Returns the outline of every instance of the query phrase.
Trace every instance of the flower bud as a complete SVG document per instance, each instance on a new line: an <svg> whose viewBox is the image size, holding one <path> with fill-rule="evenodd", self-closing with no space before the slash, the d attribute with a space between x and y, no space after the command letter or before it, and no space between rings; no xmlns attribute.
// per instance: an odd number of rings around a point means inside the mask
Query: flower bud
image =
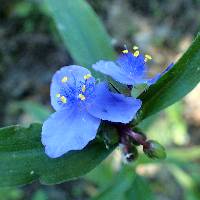
<svg viewBox="0 0 200 200"><path fill-rule="evenodd" d="M129 136L129 137L134 145L138 146L140 145L144 145L146 141L146 137L142 132L138 131L137 132L133 131L130 127L124 126L125 127L121 127L120 126L122 135L126 135Z"/></svg>
<svg viewBox="0 0 200 200"><path fill-rule="evenodd" d="M129 145L123 145L122 149L124 156L124 160L125 158L126 162L131 162L137 159L138 157L138 152L136 147L132 145L128 146Z"/></svg>
<svg viewBox="0 0 200 200"><path fill-rule="evenodd" d="M143 133L139 132L136 132L138 133L131 131L133 132L129 133L130 138L131 136L132 142L132 143L136 145L137 146L145 144L146 138L146 137Z"/></svg>
<svg viewBox="0 0 200 200"><path fill-rule="evenodd" d="M143 150L146 155L150 158L155 159L165 159L166 157L166 153L164 147L156 141L152 140L150 140L145 143L147 144L143 146Z"/></svg>

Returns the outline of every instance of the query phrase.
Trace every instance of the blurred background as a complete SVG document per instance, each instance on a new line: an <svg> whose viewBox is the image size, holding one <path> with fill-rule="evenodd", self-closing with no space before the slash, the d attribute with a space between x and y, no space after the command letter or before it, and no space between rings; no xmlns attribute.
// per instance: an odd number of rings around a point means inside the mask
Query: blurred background
<svg viewBox="0 0 200 200"><path fill-rule="evenodd" d="M200 89L200 84L182 100L160 113L146 120L141 126L149 138L157 140L167 148L168 158L164 161L158 161L146 160L143 155L135 162L125 165L123 161L123 156L118 149L106 160L86 176L76 180L53 186L45 186L37 182L18 188L0 188L0 200L85 200L89 199L104 200L115 198L117 200L149 200L153 199L160 200L200 200L200 194ZM52 111L49 100L49 86L53 73L62 66L73 64L73 61L66 49L46 8L40 0L0 0L0 127L18 123L26 125L32 122L41 122L47 118ZM125 44L130 47L136 45L140 47L142 51L151 55L154 59L150 64L152 74L158 72L168 64L177 60L189 46L200 28L200 0L150 0L142 0L138 1L132 0L87 0L103 22L112 39L112 43L116 51L120 52Z"/></svg>

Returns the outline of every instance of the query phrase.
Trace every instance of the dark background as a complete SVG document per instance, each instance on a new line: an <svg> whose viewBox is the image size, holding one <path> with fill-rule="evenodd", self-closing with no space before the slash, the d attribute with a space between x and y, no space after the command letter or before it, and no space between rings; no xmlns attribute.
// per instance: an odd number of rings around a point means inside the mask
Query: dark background
<svg viewBox="0 0 200 200"><path fill-rule="evenodd" d="M31 0L0 0L0 126L12 125L17 123L26 125L34 121L42 121L48 116L51 111L49 99L49 86L53 73L62 66L73 64L73 61L63 44L54 24L46 8L41 1ZM150 0L141 0L137 1L131 0L89 0L89 2L103 22L112 39L112 43L117 51L122 51L124 43L129 46L138 45L143 51L151 54L154 59L150 65L152 74L160 70L168 64L177 60L188 47L200 28L200 0ZM198 86L179 103L172 107L162 114L161 120L158 124L154 123L149 131L149 137L156 138L167 146L181 146L186 147L200 144L200 87ZM13 200L30 199L39 200L48 199L52 200L57 199L61 200L64 199L89 199L97 194L101 191L101 187L94 181L87 177L78 180L54 186L43 186L38 183L34 183L30 185L19 188L5 189L0 189L0 200L13 199ZM163 173L159 174L152 168L142 168L138 169L141 175L146 176L157 199L165 200L166 199L180 200L184 199L185 190L172 175ZM109 165L114 162L113 160L120 160L119 151L111 158ZM160 128L164 131L161 137L157 133ZM150 176L145 172L150 170ZM199 186L197 183L197 194L199 190Z"/></svg>

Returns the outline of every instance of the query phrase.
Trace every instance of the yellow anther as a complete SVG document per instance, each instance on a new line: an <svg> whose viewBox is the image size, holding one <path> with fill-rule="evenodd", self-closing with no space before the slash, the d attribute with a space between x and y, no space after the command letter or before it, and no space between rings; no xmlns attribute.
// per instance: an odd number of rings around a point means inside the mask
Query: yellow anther
<svg viewBox="0 0 200 200"><path fill-rule="evenodd" d="M136 50L140 48L137 46L133 46L133 50Z"/></svg>
<svg viewBox="0 0 200 200"><path fill-rule="evenodd" d="M67 101L66 97L62 96L60 98L62 102L63 103L67 103Z"/></svg>
<svg viewBox="0 0 200 200"><path fill-rule="evenodd" d="M91 74L87 74L85 75L84 76L85 81L86 80L92 77Z"/></svg>
<svg viewBox="0 0 200 200"><path fill-rule="evenodd" d="M84 84L82 87L82 92L84 93L86 89L86 86Z"/></svg>
<svg viewBox="0 0 200 200"><path fill-rule="evenodd" d="M133 55L136 57L138 57L140 53L138 50L136 51L135 51Z"/></svg>
<svg viewBox="0 0 200 200"><path fill-rule="evenodd" d="M122 51L122 53L127 54L128 52L128 50L126 49Z"/></svg>
<svg viewBox="0 0 200 200"><path fill-rule="evenodd" d="M152 59L152 57L150 55L146 54L145 57L144 61L147 62L147 61Z"/></svg>
<svg viewBox="0 0 200 200"><path fill-rule="evenodd" d="M56 95L57 99L58 98L61 96L58 92Z"/></svg>
<svg viewBox="0 0 200 200"><path fill-rule="evenodd" d="M68 77L66 76L64 76L61 81L63 82L61 83L66 83L68 81Z"/></svg>
<svg viewBox="0 0 200 200"><path fill-rule="evenodd" d="M145 57L146 58L149 60L153 59L152 58L150 55L146 54Z"/></svg>
<svg viewBox="0 0 200 200"><path fill-rule="evenodd" d="M83 94L79 94L78 97L80 99L83 101L86 99L84 95Z"/></svg>

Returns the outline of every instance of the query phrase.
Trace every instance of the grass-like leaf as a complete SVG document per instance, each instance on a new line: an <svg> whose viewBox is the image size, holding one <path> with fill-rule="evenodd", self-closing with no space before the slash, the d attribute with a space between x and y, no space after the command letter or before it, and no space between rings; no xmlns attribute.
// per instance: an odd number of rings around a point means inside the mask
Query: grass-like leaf
<svg viewBox="0 0 200 200"><path fill-rule="evenodd" d="M143 93L138 97L142 100L143 104L138 116L134 123L138 123L142 120L151 115L156 113L178 101L191 91L200 81L200 34L198 34L196 38L190 47L183 55L168 73L167 73L155 84L150 87L146 92Z"/></svg>

